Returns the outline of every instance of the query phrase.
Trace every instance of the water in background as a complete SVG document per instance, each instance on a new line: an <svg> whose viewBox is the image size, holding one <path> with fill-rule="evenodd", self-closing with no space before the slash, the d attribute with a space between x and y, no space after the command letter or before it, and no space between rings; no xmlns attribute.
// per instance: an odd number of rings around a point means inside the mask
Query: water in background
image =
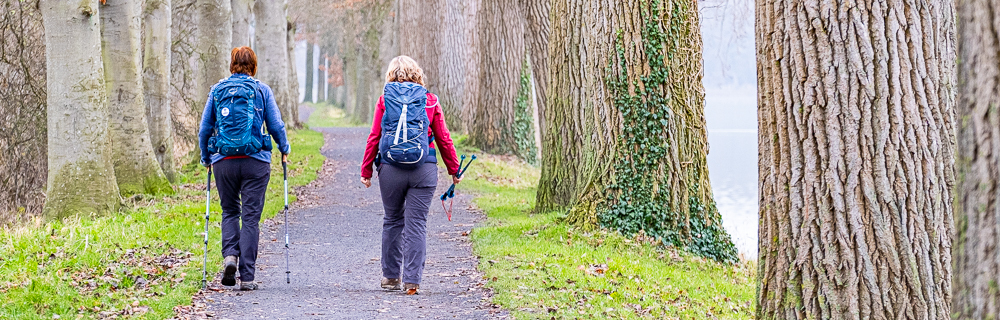
<svg viewBox="0 0 1000 320"><path fill-rule="evenodd" d="M752 1L744 0L699 0L704 53L706 101L705 113L709 137L710 151L708 157L709 174L718 210L722 216L724 228L729 232L740 252L748 258L757 258L758 200L756 85L756 68Z"/></svg>

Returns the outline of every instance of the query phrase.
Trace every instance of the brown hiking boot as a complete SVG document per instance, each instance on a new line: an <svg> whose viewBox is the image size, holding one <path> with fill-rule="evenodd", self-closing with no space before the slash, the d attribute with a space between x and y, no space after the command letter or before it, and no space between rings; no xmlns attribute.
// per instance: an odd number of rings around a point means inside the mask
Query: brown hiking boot
<svg viewBox="0 0 1000 320"><path fill-rule="evenodd" d="M258 289L258 285L254 282L253 281L245 282L241 281L240 288L241 291L251 291L256 290Z"/></svg>
<svg viewBox="0 0 1000 320"><path fill-rule="evenodd" d="M224 262L224 267L223 276L221 280L221 284L225 286L232 286L236 285L235 275L237 271L237 256L226 256Z"/></svg>
<svg viewBox="0 0 1000 320"><path fill-rule="evenodd" d="M381 283L381 287L386 290L394 291L401 290L401 286L400 285L401 281L397 278L393 279L386 278L382 278Z"/></svg>
<svg viewBox="0 0 1000 320"><path fill-rule="evenodd" d="M414 295L418 294L419 286L419 284L409 283L405 283L406 294L409 295Z"/></svg>

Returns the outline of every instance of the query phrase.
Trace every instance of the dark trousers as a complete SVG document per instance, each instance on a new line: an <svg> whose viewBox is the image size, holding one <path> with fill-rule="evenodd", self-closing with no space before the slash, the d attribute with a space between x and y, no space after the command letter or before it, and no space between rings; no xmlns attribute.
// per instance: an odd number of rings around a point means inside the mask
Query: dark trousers
<svg viewBox="0 0 1000 320"><path fill-rule="evenodd" d="M420 284L426 256L426 219L437 184L437 166L432 163L426 163L413 170L400 169L387 164L380 167L379 184L385 213L382 237L382 269L384 278L397 279L401 276L404 283Z"/></svg>
<svg viewBox="0 0 1000 320"><path fill-rule="evenodd" d="M258 252L259 227L266 191L270 176L270 164L251 158L221 160L213 165L215 178L223 212L221 228L222 236L222 256L238 256L238 269L241 281L249 282L254 280L255 264Z"/></svg>

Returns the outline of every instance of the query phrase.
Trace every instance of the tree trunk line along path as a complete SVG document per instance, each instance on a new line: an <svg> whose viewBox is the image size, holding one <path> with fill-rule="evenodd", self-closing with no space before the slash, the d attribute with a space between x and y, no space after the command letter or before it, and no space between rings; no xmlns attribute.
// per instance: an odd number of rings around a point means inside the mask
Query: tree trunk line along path
<svg viewBox="0 0 1000 320"><path fill-rule="evenodd" d="M486 289L468 238L468 233L483 216L469 206L470 196L457 195L453 221L448 221L436 198L427 218L427 260L419 296L408 296L402 291L385 291L380 288L381 270L380 252L383 211L377 178L368 190L359 181L360 164L368 132L368 128L322 128L326 141L321 153L328 158L316 181L296 191L299 200L291 205L289 218L291 283L286 285L282 214L263 222L256 281L261 287L256 291L244 292L221 288L217 276L209 293L195 298L195 304L207 304L206 314L216 319L383 319L406 318L441 319L482 319L507 317L489 303L490 291ZM440 169L438 195L450 184L446 171ZM272 179L281 179L281 172L272 172Z"/></svg>

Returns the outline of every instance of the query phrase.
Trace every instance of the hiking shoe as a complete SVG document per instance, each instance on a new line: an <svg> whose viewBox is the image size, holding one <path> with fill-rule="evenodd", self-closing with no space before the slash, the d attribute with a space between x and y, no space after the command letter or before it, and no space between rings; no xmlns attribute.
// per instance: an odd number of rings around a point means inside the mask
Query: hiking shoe
<svg viewBox="0 0 1000 320"><path fill-rule="evenodd" d="M236 285L235 275L237 271L237 256L226 256L224 262L224 269L221 284L225 286L232 286Z"/></svg>
<svg viewBox="0 0 1000 320"><path fill-rule="evenodd" d="M406 294L409 295L414 295L418 294L419 286L419 284L409 283L405 283Z"/></svg>
<svg viewBox="0 0 1000 320"><path fill-rule="evenodd" d="M381 283L381 287L386 290L395 291L401 290L400 279L396 278L392 279L386 278L382 278Z"/></svg>
<svg viewBox="0 0 1000 320"><path fill-rule="evenodd" d="M258 289L258 285L254 282L253 281L245 282L241 281L240 288L241 291L251 291L256 290Z"/></svg>

